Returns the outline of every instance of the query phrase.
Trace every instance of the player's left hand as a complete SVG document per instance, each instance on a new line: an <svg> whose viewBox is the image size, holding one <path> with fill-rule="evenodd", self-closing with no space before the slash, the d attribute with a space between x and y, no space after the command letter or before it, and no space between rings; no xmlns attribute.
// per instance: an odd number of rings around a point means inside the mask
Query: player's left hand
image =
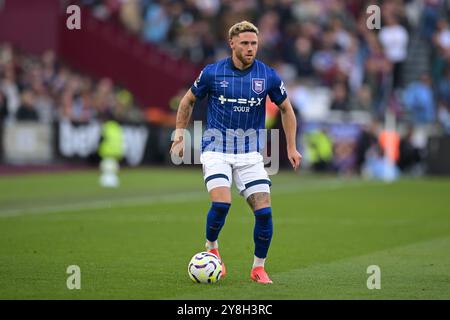
<svg viewBox="0 0 450 320"><path fill-rule="evenodd" d="M294 170L297 170L300 165L302 157L302 156L295 148L291 150L288 150L288 158Z"/></svg>

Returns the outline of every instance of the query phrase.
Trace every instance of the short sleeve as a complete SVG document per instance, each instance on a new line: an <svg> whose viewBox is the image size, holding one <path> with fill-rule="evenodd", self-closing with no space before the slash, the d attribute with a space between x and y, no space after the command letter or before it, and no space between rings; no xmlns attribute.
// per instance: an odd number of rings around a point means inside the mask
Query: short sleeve
<svg viewBox="0 0 450 320"><path fill-rule="evenodd" d="M277 73L272 69L269 70L271 70L270 85L268 92L268 94L270 98L276 105L280 105L287 97L287 93L283 82Z"/></svg>
<svg viewBox="0 0 450 320"><path fill-rule="evenodd" d="M202 70L192 86L191 85L191 90L195 97L201 100L202 99L207 95L209 91L210 85L209 65Z"/></svg>

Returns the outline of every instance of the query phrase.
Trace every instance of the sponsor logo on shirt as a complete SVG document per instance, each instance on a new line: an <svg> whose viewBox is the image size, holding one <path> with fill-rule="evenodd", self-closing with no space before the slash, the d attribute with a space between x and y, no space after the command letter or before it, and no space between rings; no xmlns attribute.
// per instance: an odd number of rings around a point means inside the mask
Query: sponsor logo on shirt
<svg viewBox="0 0 450 320"><path fill-rule="evenodd" d="M223 103L228 102L240 104L249 104L251 107L256 106L260 106L263 100L263 98L256 98L256 100L253 96L251 99L240 98L236 99L232 98L226 98L222 95L220 95L218 99L221 103L221 104L225 104Z"/></svg>

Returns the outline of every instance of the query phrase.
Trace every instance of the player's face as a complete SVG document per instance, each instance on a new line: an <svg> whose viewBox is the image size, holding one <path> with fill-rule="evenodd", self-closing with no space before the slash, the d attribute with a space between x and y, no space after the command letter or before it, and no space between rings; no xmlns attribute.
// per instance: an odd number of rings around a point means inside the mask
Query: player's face
<svg viewBox="0 0 450 320"><path fill-rule="evenodd" d="M230 45L236 58L244 65L242 66L247 66L252 64L256 56L258 45L258 39L257 35L253 32L244 32L234 37L230 41Z"/></svg>

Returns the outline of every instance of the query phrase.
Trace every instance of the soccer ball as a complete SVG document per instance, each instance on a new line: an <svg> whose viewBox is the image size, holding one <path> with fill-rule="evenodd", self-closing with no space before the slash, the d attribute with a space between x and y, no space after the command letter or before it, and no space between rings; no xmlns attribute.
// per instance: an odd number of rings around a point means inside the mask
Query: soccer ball
<svg viewBox="0 0 450 320"><path fill-rule="evenodd" d="M220 259L215 255L211 253L207 252L201 252L194 255L189 263L188 268L188 272L189 276L193 282L198 283L215 283L219 281L221 277L222 273L222 263Z"/></svg>

